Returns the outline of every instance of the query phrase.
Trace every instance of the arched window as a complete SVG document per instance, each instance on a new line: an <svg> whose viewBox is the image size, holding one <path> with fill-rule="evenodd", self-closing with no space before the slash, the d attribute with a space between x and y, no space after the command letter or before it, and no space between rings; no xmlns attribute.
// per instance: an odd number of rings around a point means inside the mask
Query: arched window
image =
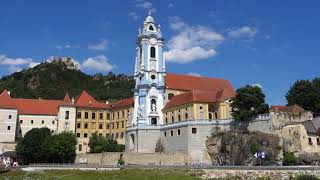
<svg viewBox="0 0 320 180"><path fill-rule="evenodd" d="M151 109L153 112L156 111L156 101L157 100L153 99L151 101Z"/></svg>
<svg viewBox="0 0 320 180"><path fill-rule="evenodd" d="M215 119L218 119L218 115L216 111L215 114Z"/></svg>
<svg viewBox="0 0 320 180"><path fill-rule="evenodd" d="M151 58L155 58L156 56L156 51L155 47L151 47L150 50L150 56Z"/></svg>
<svg viewBox="0 0 320 180"><path fill-rule="evenodd" d="M178 118L178 120L181 121L181 117L179 113Z"/></svg>
<svg viewBox="0 0 320 180"><path fill-rule="evenodd" d="M148 27L150 28L148 29L153 31L154 29L152 25L151 25Z"/></svg>
<svg viewBox="0 0 320 180"><path fill-rule="evenodd" d="M212 119L212 115L213 114L209 113L209 119Z"/></svg>
<svg viewBox="0 0 320 180"><path fill-rule="evenodd" d="M174 121L174 116L172 116L172 124Z"/></svg>
<svg viewBox="0 0 320 180"><path fill-rule="evenodd" d="M188 113L185 113L185 119L188 120Z"/></svg>
<svg viewBox="0 0 320 180"><path fill-rule="evenodd" d="M174 94L173 93L169 93L168 96L168 100L171 100L174 96Z"/></svg>

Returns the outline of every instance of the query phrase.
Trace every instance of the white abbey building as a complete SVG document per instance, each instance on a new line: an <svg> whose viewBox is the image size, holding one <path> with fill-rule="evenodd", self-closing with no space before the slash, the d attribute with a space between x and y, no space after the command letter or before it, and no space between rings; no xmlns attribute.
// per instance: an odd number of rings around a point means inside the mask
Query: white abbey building
<svg viewBox="0 0 320 180"><path fill-rule="evenodd" d="M187 75L167 74L166 69L165 60L163 55L164 45L164 41L159 24L158 26L149 12L149 14L144 22L142 30L139 29L136 45L136 51L135 70L134 75L136 84L134 94L134 114L128 119L126 134L126 152L149 153L155 152L157 143L161 142L164 147L166 152L183 152L199 154L203 153L205 147L205 141L210 134L213 126L218 124L227 128L232 120L230 113L230 99L236 95L232 86L228 80L202 77L196 77Z"/></svg>

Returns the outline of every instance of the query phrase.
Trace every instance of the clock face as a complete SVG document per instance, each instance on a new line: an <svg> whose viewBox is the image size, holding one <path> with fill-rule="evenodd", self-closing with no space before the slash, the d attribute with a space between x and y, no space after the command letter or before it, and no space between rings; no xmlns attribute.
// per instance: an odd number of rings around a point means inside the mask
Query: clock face
<svg viewBox="0 0 320 180"><path fill-rule="evenodd" d="M154 45L156 44L157 40L155 38L151 38L150 41L151 44Z"/></svg>

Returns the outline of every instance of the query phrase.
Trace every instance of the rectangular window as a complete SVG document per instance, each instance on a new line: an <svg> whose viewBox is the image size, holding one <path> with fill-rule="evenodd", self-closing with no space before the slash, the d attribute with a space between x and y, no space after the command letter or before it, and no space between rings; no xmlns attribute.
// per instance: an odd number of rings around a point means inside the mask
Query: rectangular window
<svg viewBox="0 0 320 180"><path fill-rule="evenodd" d="M107 113L107 120L110 120L110 113Z"/></svg>
<svg viewBox="0 0 320 180"><path fill-rule="evenodd" d="M164 132L164 136L166 137L166 132Z"/></svg>
<svg viewBox="0 0 320 180"><path fill-rule="evenodd" d="M181 133L180 134L180 129L178 129L177 134L180 135Z"/></svg>
<svg viewBox="0 0 320 180"><path fill-rule="evenodd" d="M106 135L106 138L109 138L110 136L110 134L108 132Z"/></svg>
<svg viewBox="0 0 320 180"><path fill-rule="evenodd" d="M41 123L44 124L44 120L42 120Z"/></svg>
<svg viewBox="0 0 320 180"><path fill-rule="evenodd" d="M123 112L122 110L122 118L124 118L125 114L124 110Z"/></svg>
<svg viewBox="0 0 320 180"><path fill-rule="evenodd" d="M80 137L80 133L77 133L77 137Z"/></svg>
<svg viewBox="0 0 320 180"><path fill-rule="evenodd" d="M120 138L123 138L124 134L125 133L121 132Z"/></svg>
<svg viewBox="0 0 320 180"><path fill-rule="evenodd" d="M85 130L86 129L88 128L88 124L86 122L84 125Z"/></svg>
<svg viewBox="0 0 320 180"><path fill-rule="evenodd" d="M81 112L77 112L77 118L80 119L81 119Z"/></svg>
<svg viewBox="0 0 320 180"><path fill-rule="evenodd" d="M116 122L116 128L119 128L119 122Z"/></svg>
<svg viewBox="0 0 320 180"><path fill-rule="evenodd" d="M196 128L192 128L192 134L196 134L197 133L197 129Z"/></svg>
<svg viewBox="0 0 320 180"><path fill-rule="evenodd" d="M121 127L124 128L124 121L121 122Z"/></svg>
<svg viewBox="0 0 320 180"><path fill-rule="evenodd" d="M112 123L112 129L116 128L114 127L114 123Z"/></svg>
<svg viewBox="0 0 320 180"><path fill-rule="evenodd" d="M23 122L23 120L20 120L20 124L24 123Z"/></svg>
<svg viewBox="0 0 320 180"><path fill-rule="evenodd" d="M69 119L69 111L66 111L65 114L65 119Z"/></svg>
<svg viewBox="0 0 320 180"><path fill-rule="evenodd" d="M19 134L23 133L22 132L21 128L20 130L19 128Z"/></svg>
<svg viewBox="0 0 320 180"><path fill-rule="evenodd" d="M55 121L52 121L52 124L55 124Z"/></svg>
<svg viewBox="0 0 320 180"><path fill-rule="evenodd" d="M118 133L116 133L116 137L114 138L118 138Z"/></svg>
<svg viewBox="0 0 320 180"><path fill-rule="evenodd" d="M79 146L78 151L82 151L82 144L79 144Z"/></svg>
<svg viewBox="0 0 320 180"><path fill-rule="evenodd" d="M99 129L103 129L103 124L100 123L99 125Z"/></svg>
<svg viewBox="0 0 320 180"><path fill-rule="evenodd" d="M11 116L10 114L8 118L11 119L12 118L12 114Z"/></svg>
<svg viewBox="0 0 320 180"><path fill-rule="evenodd" d="M311 137L309 137L308 140L309 145L312 145L313 144L312 141Z"/></svg>
<svg viewBox="0 0 320 180"><path fill-rule="evenodd" d="M320 140L318 136L317 139L317 145L320 145Z"/></svg>
<svg viewBox="0 0 320 180"><path fill-rule="evenodd" d="M77 128L80 129L81 127L81 123L77 123Z"/></svg>
<svg viewBox="0 0 320 180"><path fill-rule="evenodd" d="M96 119L96 113L92 113L92 119Z"/></svg>
<svg viewBox="0 0 320 180"><path fill-rule="evenodd" d="M103 113L99 113L99 119L101 119L102 121L103 117Z"/></svg>
<svg viewBox="0 0 320 180"><path fill-rule="evenodd" d="M120 116L120 113L118 111L117 113L117 117L119 120Z"/></svg>
<svg viewBox="0 0 320 180"><path fill-rule="evenodd" d="M114 133L112 133L111 136L112 140L114 137Z"/></svg>
<svg viewBox="0 0 320 180"><path fill-rule="evenodd" d="M88 112L85 112L85 119L88 119Z"/></svg>
<svg viewBox="0 0 320 180"><path fill-rule="evenodd" d="M33 120L31 120L31 124L33 124Z"/></svg>
<svg viewBox="0 0 320 180"><path fill-rule="evenodd" d="M11 128L11 126L7 126L7 130L10 130Z"/></svg>
<svg viewBox="0 0 320 180"><path fill-rule="evenodd" d="M87 133L84 133L84 138L87 138Z"/></svg>
<svg viewBox="0 0 320 180"><path fill-rule="evenodd" d="M106 124L106 129L109 129L110 128L110 124L108 124L110 123Z"/></svg>
<svg viewBox="0 0 320 180"><path fill-rule="evenodd" d="M173 130L171 130L171 136L173 136Z"/></svg>
<svg viewBox="0 0 320 180"><path fill-rule="evenodd" d="M113 113L112 115L112 119L115 119L115 114Z"/></svg>

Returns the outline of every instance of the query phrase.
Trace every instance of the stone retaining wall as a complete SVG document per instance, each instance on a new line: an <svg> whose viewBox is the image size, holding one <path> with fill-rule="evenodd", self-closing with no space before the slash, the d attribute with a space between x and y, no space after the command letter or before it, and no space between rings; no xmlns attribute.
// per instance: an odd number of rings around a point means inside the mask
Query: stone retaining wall
<svg viewBox="0 0 320 180"><path fill-rule="evenodd" d="M108 153L82 154L77 154L75 162L77 163L105 165L116 165L121 156L124 161L125 161L125 164L134 164L147 165L151 164L158 165L181 165L190 164L194 163L187 153L122 153L114 152L116 153L109 152Z"/></svg>

